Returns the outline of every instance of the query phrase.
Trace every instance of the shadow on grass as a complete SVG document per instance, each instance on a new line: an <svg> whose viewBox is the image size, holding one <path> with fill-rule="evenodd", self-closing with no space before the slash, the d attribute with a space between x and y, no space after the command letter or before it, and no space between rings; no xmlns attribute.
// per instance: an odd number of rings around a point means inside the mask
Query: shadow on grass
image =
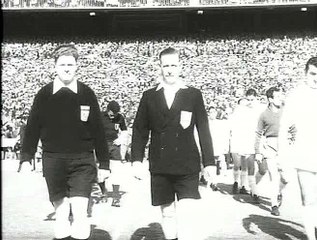
<svg viewBox="0 0 317 240"><path fill-rule="evenodd" d="M108 232L104 230L96 228L96 225L91 225L91 234L89 238L89 240L112 240L112 238Z"/></svg>
<svg viewBox="0 0 317 240"><path fill-rule="evenodd" d="M243 226L246 230L248 232L254 235L256 235L261 232L265 233L277 239L289 240L298 239L302 240L307 238L304 232L304 229L302 225L295 222L290 221L274 217L270 217L251 214L248 218L244 218L242 221Z"/></svg>
<svg viewBox="0 0 317 240"><path fill-rule="evenodd" d="M55 212L51 212L53 213L48 214L44 220L45 221L55 221Z"/></svg>
<svg viewBox="0 0 317 240"><path fill-rule="evenodd" d="M228 184L218 183L217 186L219 188L219 192L226 195L232 195L232 196L234 200L239 202L242 203L252 204L259 207L262 210L270 212L271 210L271 206L270 199L266 197L260 196L260 204L255 204L250 194L232 194L232 184Z"/></svg>
<svg viewBox="0 0 317 240"><path fill-rule="evenodd" d="M135 231L132 235L130 239L131 240L165 240L164 234L161 225L158 223L151 223L146 227L140 228Z"/></svg>

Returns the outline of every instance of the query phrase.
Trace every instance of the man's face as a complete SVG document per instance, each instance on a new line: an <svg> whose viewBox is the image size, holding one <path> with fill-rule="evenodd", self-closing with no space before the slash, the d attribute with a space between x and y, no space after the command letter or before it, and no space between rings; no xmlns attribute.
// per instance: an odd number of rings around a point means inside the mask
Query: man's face
<svg viewBox="0 0 317 240"><path fill-rule="evenodd" d="M283 96L282 92L278 91L274 91L276 92L273 92L273 98L269 98L269 102L275 106L277 107L281 107L283 105L284 95Z"/></svg>
<svg viewBox="0 0 317 240"><path fill-rule="evenodd" d="M242 106L247 106L249 102L248 101L245 97L243 100L242 98L239 102L239 105Z"/></svg>
<svg viewBox="0 0 317 240"><path fill-rule="evenodd" d="M72 56L60 56L57 60L55 64L55 69L58 76L61 81L66 85L70 84L74 79L75 74L77 69L77 66L75 58Z"/></svg>
<svg viewBox="0 0 317 240"><path fill-rule="evenodd" d="M119 113L115 113L111 110L108 110L108 115L110 119L114 119L118 114Z"/></svg>
<svg viewBox="0 0 317 240"><path fill-rule="evenodd" d="M317 67L313 65L309 65L309 67L306 73L306 82L308 86L314 89L317 89Z"/></svg>
<svg viewBox="0 0 317 240"><path fill-rule="evenodd" d="M253 95L248 95L250 96L246 96L247 102L248 100L247 106L251 108L252 108L257 104L257 100L255 96Z"/></svg>
<svg viewBox="0 0 317 240"><path fill-rule="evenodd" d="M161 56L161 69L163 77L163 81L167 84L172 85L178 82L179 77L180 73L180 63L178 54L167 54Z"/></svg>

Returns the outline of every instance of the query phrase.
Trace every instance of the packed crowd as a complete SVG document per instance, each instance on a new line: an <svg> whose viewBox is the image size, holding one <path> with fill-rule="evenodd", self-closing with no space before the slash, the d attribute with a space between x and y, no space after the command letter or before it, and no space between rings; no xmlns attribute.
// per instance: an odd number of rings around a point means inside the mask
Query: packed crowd
<svg viewBox="0 0 317 240"><path fill-rule="evenodd" d="M97 95L100 106L104 111L108 102L112 100L118 101L126 118L128 127L132 124L142 92L156 84L160 77L159 62L157 56L162 49L171 45L175 46L180 50L183 63L183 79L189 84L202 90L207 109L214 107L224 119L235 107L238 98L244 94L245 89L252 87L262 93L262 100L265 101L264 92L269 86L278 85L286 92L296 84L297 80L301 78L303 62L317 52L317 37L311 33L305 36L295 36L266 37L259 39L250 36L240 37L217 38L208 36L200 37L195 36L187 37L182 36L142 39L128 38L122 39L115 38L101 41L94 39L89 41L75 40L81 53L79 78L93 88ZM54 78L54 63L50 54L58 43L47 40L38 43L32 42L12 43L8 41L2 43L2 136L6 139L18 139L21 125L25 123L36 92L43 86Z"/></svg>
<svg viewBox="0 0 317 240"><path fill-rule="evenodd" d="M261 4L282 4L313 3L313 0L2 0L1 3L2 7L9 8L49 8L68 7L72 8L91 7L164 7L177 6L181 7L184 6L207 5L211 6L224 5L238 5Z"/></svg>
<svg viewBox="0 0 317 240"><path fill-rule="evenodd" d="M268 37L257 39L251 36L223 38L207 37L188 37L180 36L171 38L141 39L117 39L81 41L77 44L81 53L80 66L79 78L90 86L96 93L103 110L108 102L115 99L122 107L122 112L126 115L128 123L134 118L136 110L136 104L140 99L142 91L156 84L160 76L159 64L157 56L159 51L171 44L180 50L183 63L183 77L186 82L202 90L207 107L215 107L225 109L234 108L237 98L243 93L246 88L253 87L263 94L269 86L278 85L285 91L294 86L302 74L302 66L305 60L317 53L317 36L312 34L304 36L292 36ZM2 42L2 121L17 119L27 115L36 93L39 89L54 78L53 61L49 54L58 43L44 40L41 42L16 43Z"/></svg>

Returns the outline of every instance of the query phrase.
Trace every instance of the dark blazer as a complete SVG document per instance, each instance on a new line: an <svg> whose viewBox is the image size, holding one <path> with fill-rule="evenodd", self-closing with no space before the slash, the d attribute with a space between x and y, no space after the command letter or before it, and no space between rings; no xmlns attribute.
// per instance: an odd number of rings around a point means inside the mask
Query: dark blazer
<svg viewBox="0 0 317 240"><path fill-rule="evenodd" d="M150 140L149 156L150 172L155 173L177 174L175 175L197 173L201 171L200 154L194 136L194 127L196 126L198 132L201 151L202 162L204 166L213 165L215 164L211 137L208 123L208 119L201 92L197 89L190 87L181 89L177 92L173 104L169 110L165 99L163 87L158 91L156 87L144 92L140 102L136 117L134 121L132 141L132 161L142 161L144 156L144 150L149 138L149 133L151 133Z"/></svg>

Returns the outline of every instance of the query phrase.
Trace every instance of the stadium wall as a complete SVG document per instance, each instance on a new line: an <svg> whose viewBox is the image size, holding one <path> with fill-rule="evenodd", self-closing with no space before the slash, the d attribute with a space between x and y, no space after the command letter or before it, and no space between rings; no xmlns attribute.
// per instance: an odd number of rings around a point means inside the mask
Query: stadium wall
<svg viewBox="0 0 317 240"><path fill-rule="evenodd" d="M13 10L3 10L3 32L4 40L15 38L60 37L73 37L125 35L171 34L188 34L204 32L228 33L259 32L277 32L279 33L293 31L317 31L317 5L312 5L304 11L302 7L296 6L245 8L241 7L233 8L195 8L137 9L69 9Z"/></svg>

